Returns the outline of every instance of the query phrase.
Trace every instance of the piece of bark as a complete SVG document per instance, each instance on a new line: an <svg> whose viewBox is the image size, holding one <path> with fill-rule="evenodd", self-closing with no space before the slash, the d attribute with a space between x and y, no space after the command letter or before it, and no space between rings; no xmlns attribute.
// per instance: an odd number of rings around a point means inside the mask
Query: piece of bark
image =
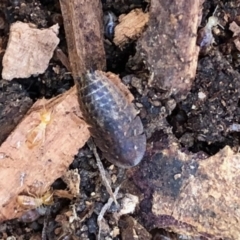
<svg viewBox="0 0 240 240"><path fill-rule="evenodd" d="M160 0L152 0L150 8L150 18L147 29L141 38L138 42L138 49L143 57L151 74L151 80L148 84L157 89L166 90L180 100L185 98L190 89L195 76L196 71L199 48L196 44L197 29L200 16L201 6L202 0L176 0L171 2L171 6L168 1Z"/></svg>
<svg viewBox="0 0 240 240"><path fill-rule="evenodd" d="M52 182L63 175L73 160L73 157L89 138L89 134L86 123L81 118L81 114L78 103L76 93L76 89L72 88L67 92L46 102L42 100L36 102L23 120L0 147L0 211L0 221L2 221L20 216L22 212L16 202L16 198L20 192L28 195L27 190L34 194L33 189L38 193L44 193ZM45 109L52 111L52 121L47 124L43 140L31 148L26 144L27 136L40 122L39 115Z"/></svg>
<svg viewBox="0 0 240 240"><path fill-rule="evenodd" d="M191 154L180 150L178 146L174 142L170 143L164 142L170 147L166 149L163 143L161 147L156 141L153 147L146 157L147 160L142 162L138 167L129 171L131 178L138 187L141 198L140 209L138 213L142 218L142 223L150 231L153 227L169 229L179 234L217 238L230 239L237 239L240 234L240 228L238 223L240 220L239 190L240 172L239 164L240 160L240 154L236 154L227 146L214 156L207 158L200 153L196 154Z"/></svg>
<svg viewBox="0 0 240 240"><path fill-rule="evenodd" d="M11 132L21 120L32 105L32 101L29 97L25 90L23 89L21 85L15 82L11 82L4 80L0 80L0 134L0 145L8 136Z"/></svg>
<svg viewBox="0 0 240 240"><path fill-rule="evenodd" d="M89 2L84 0L60 0L61 9L64 22L64 26L67 42L69 59L72 71L73 78L76 82L80 76L88 70L95 69L104 70L106 66L105 54L103 42L102 6L99 0Z"/></svg>
<svg viewBox="0 0 240 240"><path fill-rule="evenodd" d="M190 177L182 182L180 192L176 199L169 198L168 205L160 206L162 201L166 202L166 197L160 191L154 192L152 210L155 216L165 215L171 215L173 218L192 226L196 233L206 233L215 237L234 239L238 239L240 232L240 228L238 223L240 219L240 208L239 201L240 195L239 191L240 171L239 165L240 159L240 155L235 153L227 146L216 155L200 162L195 174L188 176Z"/></svg>
<svg viewBox="0 0 240 240"><path fill-rule="evenodd" d="M44 73L48 66L49 62L53 55L54 50L59 43L59 39L57 36L59 28L57 24L47 29L36 29L35 26L27 23L20 22L16 22L11 25L8 43L6 51L4 55L2 64L3 64L2 78L7 80L11 80L14 78L25 78L29 77L34 74L39 74Z"/></svg>
<svg viewBox="0 0 240 240"><path fill-rule="evenodd" d="M183 184L177 203L178 207L173 209L172 216L182 222L186 222L196 228L198 232L205 232L210 235L223 238L239 239L240 233L240 228L239 224L240 216L240 207L239 203L240 195L239 189L240 175L239 161L240 163L240 155L233 152L227 145L225 148L215 155L199 163L199 166L195 176L190 176ZM158 214L159 208L154 204L155 200L155 196L153 199L153 206L155 206L154 214Z"/></svg>
<svg viewBox="0 0 240 240"><path fill-rule="evenodd" d="M124 46L127 42L137 39L143 31L147 24L149 20L149 13L145 13L140 9L135 9L126 15L120 15L119 18L119 24L115 27L114 36L114 43L120 47L120 48Z"/></svg>

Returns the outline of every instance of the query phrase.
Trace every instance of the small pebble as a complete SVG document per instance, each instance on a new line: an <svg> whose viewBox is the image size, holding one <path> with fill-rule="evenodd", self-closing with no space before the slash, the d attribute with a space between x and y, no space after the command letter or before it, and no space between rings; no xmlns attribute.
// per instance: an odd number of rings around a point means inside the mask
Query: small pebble
<svg viewBox="0 0 240 240"><path fill-rule="evenodd" d="M135 103L138 108L142 108L143 106L144 105L138 102Z"/></svg>
<svg viewBox="0 0 240 240"><path fill-rule="evenodd" d="M161 106L161 102L157 100L153 101L152 100L152 105L156 107L157 107Z"/></svg>
<svg viewBox="0 0 240 240"><path fill-rule="evenodd" d="M198 94L198 98L202 100L206 98L206 94L202 92L199 92Z"/></svg>

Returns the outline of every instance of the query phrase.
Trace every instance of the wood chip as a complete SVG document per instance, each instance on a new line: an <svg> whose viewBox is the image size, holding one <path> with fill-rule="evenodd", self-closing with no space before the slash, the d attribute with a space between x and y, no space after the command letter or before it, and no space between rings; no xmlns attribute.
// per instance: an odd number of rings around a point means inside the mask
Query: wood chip
<svg viewBox="0 0 240 240"><path fill-rule="evenodd" d="M84 0L72 1L60 0L61 10L64 22L64 27L68 48L68 52L69 60L72 72L75 82L77 82L80 76L88 70L92 69L96 69L103 70L106 68L106 60L103 42L103 25L102 6L100 0L95 0L90 3Z"/></svg>
<svg viewBox="0 0 240 240"><path fill-rule="evenodd" d="M233 33L233 37L238 36L240 35L240 29L239 25L235 22L233 21L229 26L229 31L230 29Z"/></svg>
<svg viewBox="0 0 240 240"><path fill-rule="evenodd" d="M0 152L4 154L0 160L0 221L19 217L22 211L16 203L16 198L19 193L26 192L32 188L36 189L40 188L41 192L45 192L54 180L62 176L66 171L73 160L74 156L89 138L89 134L86 123L81 118L81 114L78 103L76 93L76 89L72 88L67 92L55 98L45 102L44 107L52 110L52 121L46 127L44 141L31 148L26 144L26 137L31 130L39 124L39 115L43 108L43 100L37 101L30 110L25 118L16 128L0 147ZM16 211L17 207L19 212Z"/></svg>
<svg viewBox="0 0 240 240"><path fill-rule="evenodd" d="M148 84L157 89L161 89L173 95L180 100L185 98L191 88L196 72L199 48L196 44L197 29L199 20L201 15L200 11L203 0L194 1L176 0L171 3L172 9L169 8L169 2L166 1L152 0L150 8L150 15L147 29L137 44L140 55L143 56L145 62L151 74L151 79Z"/></svg>
<svg viewBox="0 0 240 240"><path fill-rule="evenodd" d="M120 15L119 20L120 23L115 27L114 42L114 43L120 47L123 47L124 45L125 44L131 40L136 40L140 35L143 31L149 20L149 13L145 13L140 9L135 9L126 15Z"/></svg>
<svg viewBox="0 0 240 240"><path fill-rule="evenodd" d="M181 178L170 184L174 190L174 195L168 194L162 190L157 190L153 193L152 208L153 218L158 219L155 223L157 227L161 228L162 226L167 227L173 231L180 234L186 234L194 236L199 236L199 234L207 236L214 236L218 239L239 239L240 233L240 228L239 224L240 218L240 208L239 204L240 194L239 190L240 172L240 155L233 152L228 145L215 155L204 160L196 161L200 165L195 169L191 167L191 172L187 177L183 172ZM179 188L177 182L181 183L181 188ZM182 169L186 169L186 166L182 166ZM174 158L178 160L175 153ZM180 153L183 157L186 154ZM171 218L165 217L170 215ZM190 159L186 161L192 161Z"/></svg>
<svg viewBox="0 0 240 240"><path fill-rule="evenodd" d="M43 29L41 30L34 27L36 26L21 22L17 22L12 24L10 28L10 32L8 44L5 54L3 58L3 65L2 78L7 80L11 80L14 78L25 78L29 77L34 74L39 74L44 73L48 66L49 62L53 55L53 52L59 42L59 38L57 36L59 28L57 24L47 29Z"/></svg>

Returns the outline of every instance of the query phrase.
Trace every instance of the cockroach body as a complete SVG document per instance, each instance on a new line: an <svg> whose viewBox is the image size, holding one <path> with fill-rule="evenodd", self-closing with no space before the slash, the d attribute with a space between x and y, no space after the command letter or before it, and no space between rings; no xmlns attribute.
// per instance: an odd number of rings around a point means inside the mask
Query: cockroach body
<svg viewBox="0 0 240 240"><path fill-rule="evenodd" d="M217 6L214 11L214 12L212 16L208 18L208 21L205 27L201 28L198 32L197 39L197 45L201 47L201 48L211 46L215 41L212 32L212 28L218 25L222 28L224 29L222 25L219 23L219 19L215 16L214 16L217 10L218 6Z"/></svg>
<svg viewBox="0 0 240 240"><path fill-rule="evenodd" d="M137 115L134 105L127 100L126 97L118 87L100 71L95 71L93 72L88 72L80 79L78 88L80 106L85 120L90 127L89 128L91 134L97 147L101 150L104 156L107 160L120 167L125 168L133 167L139 163L143 157L146 147L146 137L143 131L143 126L140 119Z"/></svg>
<svg viewBox="0 0 240 240"><path fill-rule="evenodd" d="M115 13L110 12L106 12L108 13L104 16L104 33L107 38L111 40L113 39L114 35L114 30L117 23L117 17L113 14Z"/></svg>
<svg viewBox="0 0 240 240"><path fill-rule="evenodd" d="M49 110L43 109L45 110L41 113L40 114L40 123L29 131L27 134L26 139L26 143L28 147L30 149L38 145L43 142L44 142L45 138L46 131L47 125L51 122L52 118L52 112Z"/></svg>
<svg viewBox="0 0 240 240"><path fill-rule="evenodd" d="M39 207L43 205L52 205L53 203L53 193L50 191L48 191L40 197L24 195L21 195L17 196L17 201L19 205L23 208L28 209L34 209Z"/></svg>
<svg viewBox="0 0 240 240"><path fill-rule="evenodd" d="M211 16L208 20L208 24L207 22L206 26L199 30L197 38L197 45L201 47L206 47L212 45L214 42L215 41L212 33L212 28L218 25L218 18L214 16Z"/></svg>
<svg viewBox="0 0 240 240"><path fill-rule="evenodd" d="M32 222L36 220L41 216L37 209L32 209L27 211L19 218L21 222L27 223Z"/></svg>

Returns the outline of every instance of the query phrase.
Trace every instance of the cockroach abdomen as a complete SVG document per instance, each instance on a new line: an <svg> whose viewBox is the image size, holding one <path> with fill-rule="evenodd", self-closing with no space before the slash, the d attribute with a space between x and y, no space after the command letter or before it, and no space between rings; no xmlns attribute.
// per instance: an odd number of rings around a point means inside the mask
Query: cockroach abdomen
<svg viewBox="0 0 240 240"><path fill-rule="evenodd" d="M120 167L127 168L135 166L140 162L144 155L146 147L146 137L143 131L143 126L141 120L136 114L135 108L132 103L129 103L122 91L109 79L100 71L96 71L94 72L87 72L83 77L79 83L79 101L83 116L89 127L90 132L97 146L102 152L104 156L107 160Z"/></svg>
<svg viewBox="0 0 240 240"><path fill-rule="evenodd" d="M214 39L211 29L210 30L208 29L203 28L199 30L197 37L197 45L201 47L201 48L203 47L207 47L211 45L214 41Z"/></svg>
<svg viewBox="0 0 240 240"><path fill-rule="evenodd" d="M108 13L104 15L104 33L107 38L111 40L113 39L114 35L114 30L116 25L117 19L117 17L113 14L115 13L110 12L106 12Z"/></svg>
<svg viewBox="0 0 240 240"><path fill-rule="evenodd" d="M29 210L22 215L19 220L25 223L29 223L32 222L36 220L41 216L37 209L33 209Z"/></svg>

